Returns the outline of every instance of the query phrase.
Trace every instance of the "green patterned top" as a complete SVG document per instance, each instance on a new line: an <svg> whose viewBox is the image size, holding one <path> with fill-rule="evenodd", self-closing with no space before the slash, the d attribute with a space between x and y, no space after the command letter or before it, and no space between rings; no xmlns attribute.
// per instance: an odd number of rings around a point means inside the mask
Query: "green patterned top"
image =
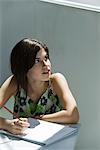
<svg viewBox="0 0 100 150"><path fill-rule="evenodd" d="M37 115L49 114L57 112L63 109L62 108L62 107L59 100L58 96L53 94L53 92L51 88L49 88L51 87L47 88L46 92L42 95L38 101L39 102L35 102L28 96L27 96L26 92L22 89L18 92L17 93L14 98L15 98L14 109L14 111L17 115L17 117L33 117ZM15 118L14 115L13 117Z"/></svg>

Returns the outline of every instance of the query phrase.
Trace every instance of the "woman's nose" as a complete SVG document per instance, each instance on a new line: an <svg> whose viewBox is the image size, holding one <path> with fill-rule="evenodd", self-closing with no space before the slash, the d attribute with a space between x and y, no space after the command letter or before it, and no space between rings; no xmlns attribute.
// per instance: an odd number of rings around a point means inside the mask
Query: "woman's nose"
<svg viewBox="0 0 100 150"><path fill-rule="evenodd" d="M44 66L47 65L47 61L43 60L42 63Z"/></svg>

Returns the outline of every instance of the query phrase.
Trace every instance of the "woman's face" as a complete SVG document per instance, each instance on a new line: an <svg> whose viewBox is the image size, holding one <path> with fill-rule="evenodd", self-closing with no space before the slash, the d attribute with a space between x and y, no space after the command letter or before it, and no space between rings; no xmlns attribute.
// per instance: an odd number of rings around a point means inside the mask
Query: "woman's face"
<svg viewBox="0 0 100 150"><path fill-rule="evenodd" d="M31 79L37 81L48 81L51 74L51 63L45 50L43 49L44 48L40 49L36 56L35 61L35 63L31 69L30 68L27 74L28 79L30 80Z"/></svg>

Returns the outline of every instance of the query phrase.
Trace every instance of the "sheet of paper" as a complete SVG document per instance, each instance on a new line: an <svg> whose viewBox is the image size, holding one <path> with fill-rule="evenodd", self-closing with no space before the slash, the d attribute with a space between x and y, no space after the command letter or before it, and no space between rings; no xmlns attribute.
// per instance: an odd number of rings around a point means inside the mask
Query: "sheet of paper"
<svg viewBox="0 0 100 150"><path fill-rule="evenodd" d="M8 137L1 134L0 135L0 144L6 143L10 141L10 139Z"/></svg>

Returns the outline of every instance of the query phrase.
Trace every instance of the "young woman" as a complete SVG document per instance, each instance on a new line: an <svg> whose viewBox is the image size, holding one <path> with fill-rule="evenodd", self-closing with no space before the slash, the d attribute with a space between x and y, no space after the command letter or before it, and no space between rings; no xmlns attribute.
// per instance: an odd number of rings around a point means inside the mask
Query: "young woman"
<svg viewBox="0 0 100 150"><path fill-rule="evenodd" d="M1 87L0 90L0 107L1 107L8 101L11 96L14 96L15 101L14 104L14 113L16 113L18 117L22 117L22 121L17 120L17 122L11 119L9 124L11 125L13 121L14 121L13 127L17 126L21 133L21 129L25 126L28 126L27 119L25 118L31 117L38 118L47 121L61 123L77 123L79 120L79 114L76 102L68 86L68 84L64 76L60 73L52 73L51 64L49 56L49 52L48 47L44 44L34 39L28 39L26 38L17 43L13 49L11 53L10 62L11 60L11 70L13 75L8 78ZM3 118L1 118L0 123L2 127L0 128L3 128L3 123L5 127L8 131L13 132L10 127L9 130L7 127L8 122ZM12 117L16 118L15 116ZM17 135L17 130L16 133Z"/></svg>

